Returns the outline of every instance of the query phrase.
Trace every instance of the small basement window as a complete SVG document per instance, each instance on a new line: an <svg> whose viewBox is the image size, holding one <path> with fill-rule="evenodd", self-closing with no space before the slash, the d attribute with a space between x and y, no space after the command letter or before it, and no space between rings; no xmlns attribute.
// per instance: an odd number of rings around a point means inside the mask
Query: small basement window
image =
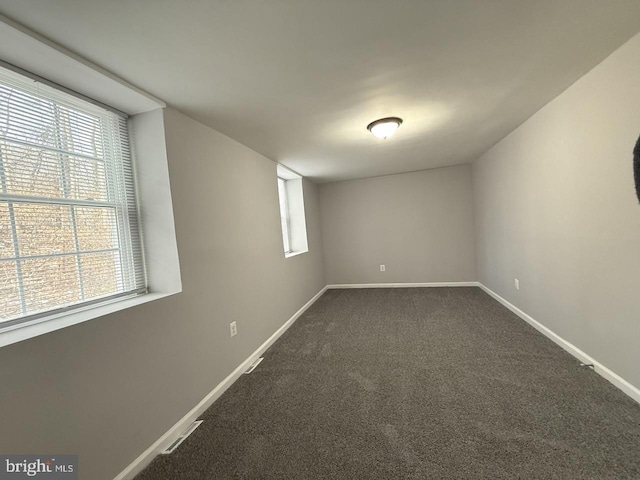
<svg viewBox="0 0 640 480"><path fill-rule="evenodd" d="M279 200L281 225L283 240L283 244L285 257L291 257L308 251L308 247L303 192L302 177L278 165L277 173L278 177L277 180Z"/></svg>

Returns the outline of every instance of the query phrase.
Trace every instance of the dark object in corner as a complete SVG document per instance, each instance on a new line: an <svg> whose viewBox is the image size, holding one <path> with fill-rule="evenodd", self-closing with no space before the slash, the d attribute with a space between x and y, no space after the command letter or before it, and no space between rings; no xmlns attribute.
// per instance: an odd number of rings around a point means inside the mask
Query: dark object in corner
<svg viewBox="0 0 640 480"><path fill-rule="evenodd" d="M640 136L634 149L634 173L636 193L640 202Z"/></svg>

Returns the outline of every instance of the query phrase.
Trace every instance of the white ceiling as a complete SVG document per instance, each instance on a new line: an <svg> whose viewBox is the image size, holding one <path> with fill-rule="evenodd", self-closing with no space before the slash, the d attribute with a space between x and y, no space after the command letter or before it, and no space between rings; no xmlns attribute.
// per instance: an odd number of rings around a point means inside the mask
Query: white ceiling
<svg viewBox="0 0 640 480"><path fill-rule="evenodd" d="M0 0L0 12L166 101L171 106L308 177L321 181L351 179L471 162L640 30L640 0L117 0ZM405 121L393 138L379 141L364 129L369 122L384 116L401 116Z"/></svg>

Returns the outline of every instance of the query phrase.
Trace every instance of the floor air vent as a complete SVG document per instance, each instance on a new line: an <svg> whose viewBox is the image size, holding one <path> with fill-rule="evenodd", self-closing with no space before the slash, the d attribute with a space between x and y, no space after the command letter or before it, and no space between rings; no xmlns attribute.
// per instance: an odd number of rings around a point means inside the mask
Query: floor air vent
<svg viewBox="0 0 640 480"><path fill-rule="evenodd" d="M160 454L170 454L174 452L179 446L183 442L188 438L203 421L195 421L174 441L164 450Z"/></svg>
<svg viewBox="0 0 640 480"><path fill-rule="evenodd" d="M256 359L244 373L245 374L249 374L253 372L258 365L262 362L264 358L262 357L260 357Z"/></svg>

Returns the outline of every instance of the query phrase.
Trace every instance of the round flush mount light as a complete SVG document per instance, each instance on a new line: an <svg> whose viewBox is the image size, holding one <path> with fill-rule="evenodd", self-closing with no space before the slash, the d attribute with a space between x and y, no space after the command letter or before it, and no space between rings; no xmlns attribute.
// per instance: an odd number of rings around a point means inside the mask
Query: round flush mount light
<svg viewBox="0 0 640 480"><path fill-rule="evenodd" d="M379 138L385 139L393 135L398 128L403 122L402 118L395 117L387 117L375 121L369 124L367 128L373 135Z"/></svg>

